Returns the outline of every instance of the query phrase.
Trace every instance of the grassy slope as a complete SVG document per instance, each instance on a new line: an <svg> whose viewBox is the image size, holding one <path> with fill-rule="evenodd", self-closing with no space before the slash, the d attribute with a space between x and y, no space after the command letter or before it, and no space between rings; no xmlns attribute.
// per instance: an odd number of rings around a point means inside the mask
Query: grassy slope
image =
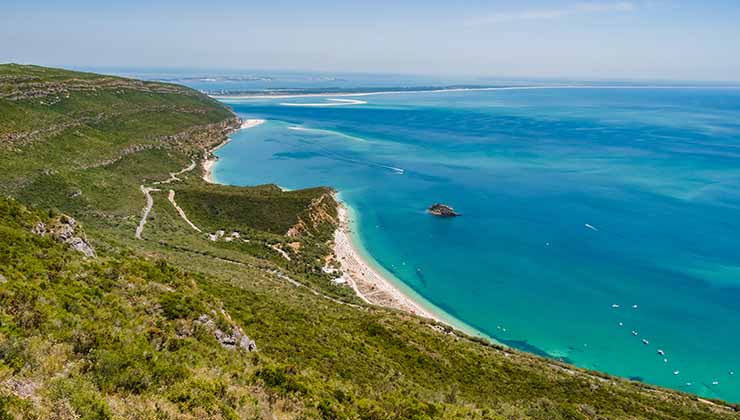
<svg viewBox="0 0 740 420"><path fill-rule="evenodd" d="M0 200L0 272L6 280L0 287L0 416L58 417L175 418L408 418L677 419L738 418L734 411L700 402L694 397L575 369L516 351L497 348L445 330L428 321L381 308L364 306L346 288L334 286L319 269L333 226L331 205L322 209L327 217L297 238L284 235L298 220L311 221L310 204L327 193L326 188L284 193L271 186L243 188L206 185L195 171L179 176L183 181L161 186L141 242L132 238L144 200L138 185L164 179L201 155L203 148L223 140L223 129L201 130L175 140L166 137L222 122L232 115L223 106L186 88L26 66L0 66L0 174L0 191L43 209L59 209L82 220L100 258L89 262L55 242L29 234L31 225L48 217L48 212L25 208L14 201ZM194 327L194 318L222 309L258 343L258 353L223 349L207 331ZM238 230L252 242L211 242L187 226L165 198L170 188L192 221L206 232ZM301 250L289 262L269 247L301 242ZM310 287L297 287L274 274L276 270ZM23 134L50 127L57 128L31 137ZM153 147L130 153L132 145Z"/></svg>

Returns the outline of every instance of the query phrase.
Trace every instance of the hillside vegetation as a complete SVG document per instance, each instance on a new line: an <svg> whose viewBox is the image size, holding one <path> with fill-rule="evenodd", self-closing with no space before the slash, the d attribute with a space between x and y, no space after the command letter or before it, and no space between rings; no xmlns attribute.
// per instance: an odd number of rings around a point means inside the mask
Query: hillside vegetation
<svg viewBox="0 0 740 420"><path fill-rule="evenodd" d="M30 66L0 65L0 298L0 419L207 419L332 419L738 419L737 407L584 370L475 339L424 318L362 303L348 287L335 285L324 266L336 224L336 203L328 187L288 192L271 185L242 188L207 184L202 179L201 159L240 123L227 107L199 93L180 86ZM92 246L95 252L79 253L80 244Z"/></svg>

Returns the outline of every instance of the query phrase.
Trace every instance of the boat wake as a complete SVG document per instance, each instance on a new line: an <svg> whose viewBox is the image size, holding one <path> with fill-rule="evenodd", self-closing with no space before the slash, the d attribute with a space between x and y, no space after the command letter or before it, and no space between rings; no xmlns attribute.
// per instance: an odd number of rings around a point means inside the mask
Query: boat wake
<svg viewBox="0 0 740 420"><path fill-rule="evenodd" d="M402 175L406 172L405 171L404 169L391 166L379 165L380 166L384 168L392 170L393 172L397 174Z"/></svg>

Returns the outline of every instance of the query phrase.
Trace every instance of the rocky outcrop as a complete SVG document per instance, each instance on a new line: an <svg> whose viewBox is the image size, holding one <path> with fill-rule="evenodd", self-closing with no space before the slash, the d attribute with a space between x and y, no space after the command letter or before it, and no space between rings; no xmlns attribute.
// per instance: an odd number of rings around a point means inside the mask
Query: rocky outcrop
<svg viewBox="0 0 740 420"><path fill-rule="evenodd" d="M250 352L257 350L256 343L248 337L240 327L236 325L230 325L231 333L225 332L216 326L216 323L207 315L203 314L198 319L194 321L195 324L199 324L211 331L218 342L224 347L230 349L240 348ZM231 321L227 314L222 312L227 319Z"/></svg>
<svg viewBox="0 0 740 420"><path fill-rule="evenodd" d="M456 212L453 208L447 205L439 203L436 203L429 207L428 210L429 213L435 216L442 217L456 217L461 215Z"/></svg>
<svg viewBox="0 0 740 420"><path fill-rule="evenodd" d="M185 144L193 146L206 152L215 146L225 141L231 133L239 129L241 125L241 120L235 116L217 123L195 126L181 132L171 135L157 137L155 140L163 144L170 145L178 145Z"/></svg>
<svg viewBox="0 0 740 420"><path fill-rule="evenodd" d="M234 131L239 124L238 118L231 118L218 123L194 126L187 130L176 134L158 137L151 139L152 143L138 144L128 146L120 150L112 157L88 164L82 165L78 165L78 168L84 170L111 165L119 161L132 154L154 149L158 149L177 148L184 145L192 146L198 149L206 149L212 145L224 141L231 132Z"/></svg>
<svg viewBox="0 0 740 420"><path fill-rule="evenodd" d="M67 215L63 215L51 221L48 225L40 222L31 229L32 233L42 236L50 235L56 241L66 244L75 251L82 253L88 257L95 257L96 253L94 249L89 243L83 232L79 229L75 219Z"/></svg>
<svg viewBox="0 0 740 420"><path fill-rule="evenodd" d="M190 108L181 106L163 105L153 105L151 106L143 106L133 110L121 111L112 111L100 112L93 115L76 115L72 114L68 115L71 120L63 122L51 123L44 126L28 131L24 131L0 133L0 142L11 143L17 146L57 136L66 131L76 129L83 126L96 125L106 121L122 120L134 118L138 114L143 114L163 112L170 112L182 114L205 114L208 110L204 108ZM209 130L210 126L199 126ZM236 125L233 121L230 125ZM156 144L161 146L162 142Z"/></svg>
<svg viewBox="0 0 740 420"><path fill-rule="evenodd" d="M306 211L299 215L298 220L286 233L288 237L313 236L312 231L316 231L321 224L328 223L334 225L338 225L338 220L332 214L336 209L337 203L332 194L327 192L311 202Z"/></svg>
<svg viewBox="0 0 740 420"><path fill-rule="evenodd" d="M45 98L67 98L74 92L93 94L103 91L111 91L116 94L123 94L130 91L149 93L189 95L191 96L200 95L199 92L175 85L141 81L108 76L83 79L71 77L63 80L44 80L38 77L28 76L5 76L0 79L0 98L14 101Z"/></svg>
<svg viewBox="0 0 740 420"><path fill-rule="evenodd" d="M85 165L80 165L78 169L85 170L111 165L123 159L128 155L154 149L162 149L164 145L158 144L138 144L129 146L121 150L113 157L95 162Z"/></svg>

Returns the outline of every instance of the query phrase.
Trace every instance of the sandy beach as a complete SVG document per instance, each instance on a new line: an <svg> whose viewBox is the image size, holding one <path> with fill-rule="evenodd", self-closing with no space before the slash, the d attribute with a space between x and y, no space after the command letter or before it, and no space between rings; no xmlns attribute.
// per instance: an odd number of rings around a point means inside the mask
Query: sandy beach
<svg viewBox="0 0 740 420"><path fill-rule="evenodd" d="M389 307L432 319L442 323L446 323L408 297L362 258L361 253L354 247L351 237L351 226L348 211L344 204L339 201L338 212L339 226L335 232L334 251L346 279L350 285L361 299L368 303Z"/></svg>
<svg viewBox="0 0 740 420"><path fill-rule="evenodd" d="M266 120L262 119L245 119L247 120L243 120L242 125L241 123L240 129L247 129L255 127L260 125L266 122Z"/></svg>
<svg viewBox="0 0 740 420"><path fill-rule="evenodd" d="M279 104L282 106L309 107L332 107L341 106L360 105L367 104L367 102L362 100L342 99L326 99L327 102L321 103L294 103L284 102Z"/></svg>
<svg viewBox="0 0 740 420"><path fill-rule="evenodd" d="M232 139L228 138L226 140L207 152L202 164L204 171L203 180L209 183L215 183L213 176L213 169L218 158L215 154L215 152L227 144ZM242 121L240 129L247 129L255 127L265 123L266 120L262 119L247 119Z"/></svg>

